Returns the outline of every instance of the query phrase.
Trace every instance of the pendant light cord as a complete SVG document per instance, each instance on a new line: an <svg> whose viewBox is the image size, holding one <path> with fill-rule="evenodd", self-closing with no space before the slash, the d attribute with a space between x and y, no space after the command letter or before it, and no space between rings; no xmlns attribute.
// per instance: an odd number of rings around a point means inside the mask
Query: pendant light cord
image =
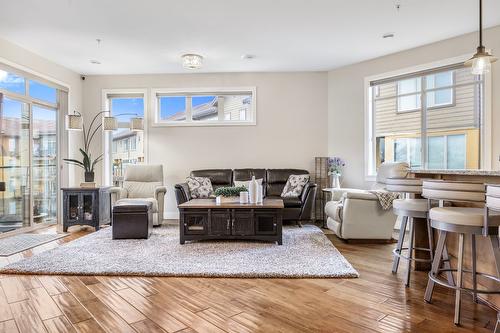
<svg viewBox="0 0 500 333"><path fill-rule="evenodd" d="M483 47L482 38L482 0L479 0L479 41L480 47Z"/></svg>

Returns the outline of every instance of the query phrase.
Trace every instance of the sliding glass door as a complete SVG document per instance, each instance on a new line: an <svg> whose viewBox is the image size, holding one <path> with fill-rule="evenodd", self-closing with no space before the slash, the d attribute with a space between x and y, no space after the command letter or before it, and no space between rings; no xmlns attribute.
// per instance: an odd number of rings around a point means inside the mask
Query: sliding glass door
<svg viewBox="0 0 500 333"><path fill-rule="evenodd" d="M0 131L2 146L2 152L0 168L1 172L0 177L0 188L4 190L0 192L0 232L5 232L27 226L31 224L30 193L30 128L29 105L20 101L8 98L0 99L1 109L0 126Z"/></svg>
<svg viewBox="0 0 500 333"><path fill-rule="evenodd" d="M0 169L0 233L31 226L42 223L57 223L59 189L58 172L58 123L59 113L58 90L46 84L4 71L0 69L0 140L1 146Z"/></svg>

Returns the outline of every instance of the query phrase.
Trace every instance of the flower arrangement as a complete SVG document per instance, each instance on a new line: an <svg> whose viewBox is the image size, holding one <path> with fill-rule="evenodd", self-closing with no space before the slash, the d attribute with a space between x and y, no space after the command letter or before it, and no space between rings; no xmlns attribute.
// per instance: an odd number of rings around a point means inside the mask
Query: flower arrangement
<svg viewBox="0 0 500 333"><path fill-rule="evenodd" d="M217 188L215 191L215 196L232 197L239 196L241 191L242 192L247 191L246 187L244 186L241 186L237 187L223 187Z"/></svg>
<svg viewBox="0 0 500 333"><path fill-rule="evenodd" d="M328 159L328 175L335 175L340 176L342 173L342 171L346 164L344 160L342 158L338 157L333 157Z"/></svg>

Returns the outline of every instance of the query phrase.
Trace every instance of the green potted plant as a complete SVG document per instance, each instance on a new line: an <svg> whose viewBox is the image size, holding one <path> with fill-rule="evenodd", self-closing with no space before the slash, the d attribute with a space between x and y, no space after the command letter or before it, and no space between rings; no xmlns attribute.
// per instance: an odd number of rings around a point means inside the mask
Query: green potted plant
<svg viewBox="0 0 500 333"><path fill-rule="evenodd" d="M228 202L239 202L239 198L240 192L244 192L248 189L244 186L240 186L238 187L222 187L218 188L215 190L216 200L217 203Z"/></svg>
<svg viewBox="0 0 500 333"><path fill-rule="evenodd" d="M95 165L101 161L103 156L102 154L97 157L96 159L92 160L91 154L87 152L80 148L79 150L83 156L83 160L81 161L74 159L66 159L68 158L62 159L67 163L73 165L75 165L83 169L84 169L84 174L85 182L93 182L94 180L94 169Z"/></svg>

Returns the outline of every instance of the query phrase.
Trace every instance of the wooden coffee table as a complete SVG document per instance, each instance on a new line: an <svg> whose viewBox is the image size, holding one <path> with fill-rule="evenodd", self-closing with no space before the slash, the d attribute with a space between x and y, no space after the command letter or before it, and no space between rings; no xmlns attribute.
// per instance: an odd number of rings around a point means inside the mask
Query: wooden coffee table
<svg viewBox="0 0 500 333"><path fill-rule="evenodd" d="M256 240L276 242L282 246L282 215L284 207L282 199L264 199L263 203L259 204L241 204L238 202L228 202L216 204L215 199L193 199L178 206L180 213L180 244L183 244L187 241L194 240L223 239Z"/></svg>

